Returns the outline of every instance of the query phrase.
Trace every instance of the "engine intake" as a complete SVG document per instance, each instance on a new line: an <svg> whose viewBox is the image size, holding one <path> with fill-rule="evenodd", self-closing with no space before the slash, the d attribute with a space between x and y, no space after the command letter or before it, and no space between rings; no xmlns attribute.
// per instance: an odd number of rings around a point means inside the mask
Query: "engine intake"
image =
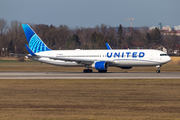
<svg viewBox="0 0 180 120"><path fill-rule="evenodd" d="M103 61L98 61L100 62L95 62L92 64L92 68L95 68L97 70L107 70L108 68L108 66L107 62Z"/></svg>

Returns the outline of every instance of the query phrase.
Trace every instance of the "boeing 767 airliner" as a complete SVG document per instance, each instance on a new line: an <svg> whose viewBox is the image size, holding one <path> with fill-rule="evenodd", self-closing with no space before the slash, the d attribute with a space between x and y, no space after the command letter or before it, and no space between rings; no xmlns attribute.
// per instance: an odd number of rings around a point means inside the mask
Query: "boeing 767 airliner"
<svg viewBox="0 0 180 120"><path fill-rule="evenodd" d="M25 55L28 59L59 66L79 66L86 67L83 72L86 73L91 73L92 71L93 70L89 68L94 68L100 72L100 73L105 72L107 72L108 67L112 66L119 67L123 69L130 69L134 66L156 66L157 70L155 71L160 74L160 69L161 65L166 63L170 61L171 59L167 54L163 52L158 50L148 49L111 49L111 48L107 43L107 49L105 50L82 50L78 49L74 50L52 50L46 46L46 45L32 29L28 24L22 24L22 26L28 42L28 45L25 45L29 53L29 54Z"/></svg>

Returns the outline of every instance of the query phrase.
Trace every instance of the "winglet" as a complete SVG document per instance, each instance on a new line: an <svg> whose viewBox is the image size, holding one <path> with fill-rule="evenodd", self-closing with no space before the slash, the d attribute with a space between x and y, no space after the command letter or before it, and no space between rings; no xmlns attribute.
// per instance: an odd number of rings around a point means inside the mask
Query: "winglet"
<svg viewBox="0 0 180 120"><path fill-rule="evenodd" d="M108 50L112 50L109 44L107 43L106 42L106 46Z"/></svg>
<svg viewBox="0 0 180 120"><path fill-rule="evenodd" d="M28 47L29 46L25 44L25 46L30 54L33 56L36 56L36 54Z"/></svg>

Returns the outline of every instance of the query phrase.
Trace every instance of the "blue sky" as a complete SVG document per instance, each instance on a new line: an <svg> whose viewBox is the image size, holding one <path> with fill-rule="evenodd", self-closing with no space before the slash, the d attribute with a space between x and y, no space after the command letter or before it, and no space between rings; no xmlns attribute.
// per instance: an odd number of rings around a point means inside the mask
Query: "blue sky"
<svg viewBox="0 0 180 120"><path fill-rule="evenodd" d="M119 26L119 23L126 27L130 26L130 21L124 18L134 18L133 24L134 28L136 26L140 27L145 26L157 26L160 21L164 26L167 25L173 26L180 25L180 16L179 14L180 10L179 6L180 4L180 0L0 0L0 18L6 19L9 25L12 20L18 20L19 22L26 23L54 25L57 27L62 24L62 25L66 25L71 28L80 27L94 27L98 25L104 24L112 26Z"/></svg>

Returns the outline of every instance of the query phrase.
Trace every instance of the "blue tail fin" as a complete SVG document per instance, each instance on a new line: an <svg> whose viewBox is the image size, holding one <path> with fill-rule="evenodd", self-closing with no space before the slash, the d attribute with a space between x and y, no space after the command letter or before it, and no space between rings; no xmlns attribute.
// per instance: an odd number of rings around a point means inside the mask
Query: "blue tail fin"
<svg viewBox="0 0 180 120"><path fill-rule="evenodd" d="M107 43L106 42L106 46L108 50L112 50L109 44Z"/></svg>
<svg viewBox="0 0 180 120"><path fill-rule="evenodd" d="M46 51L52 50L50 49L46 46L46 45L39 37L32 29L28 24L22 24L23 29L27 39L29 45L30 51L31 49L33 53L41 52ZM27 46L26 47L27 49Z"/></svg>

